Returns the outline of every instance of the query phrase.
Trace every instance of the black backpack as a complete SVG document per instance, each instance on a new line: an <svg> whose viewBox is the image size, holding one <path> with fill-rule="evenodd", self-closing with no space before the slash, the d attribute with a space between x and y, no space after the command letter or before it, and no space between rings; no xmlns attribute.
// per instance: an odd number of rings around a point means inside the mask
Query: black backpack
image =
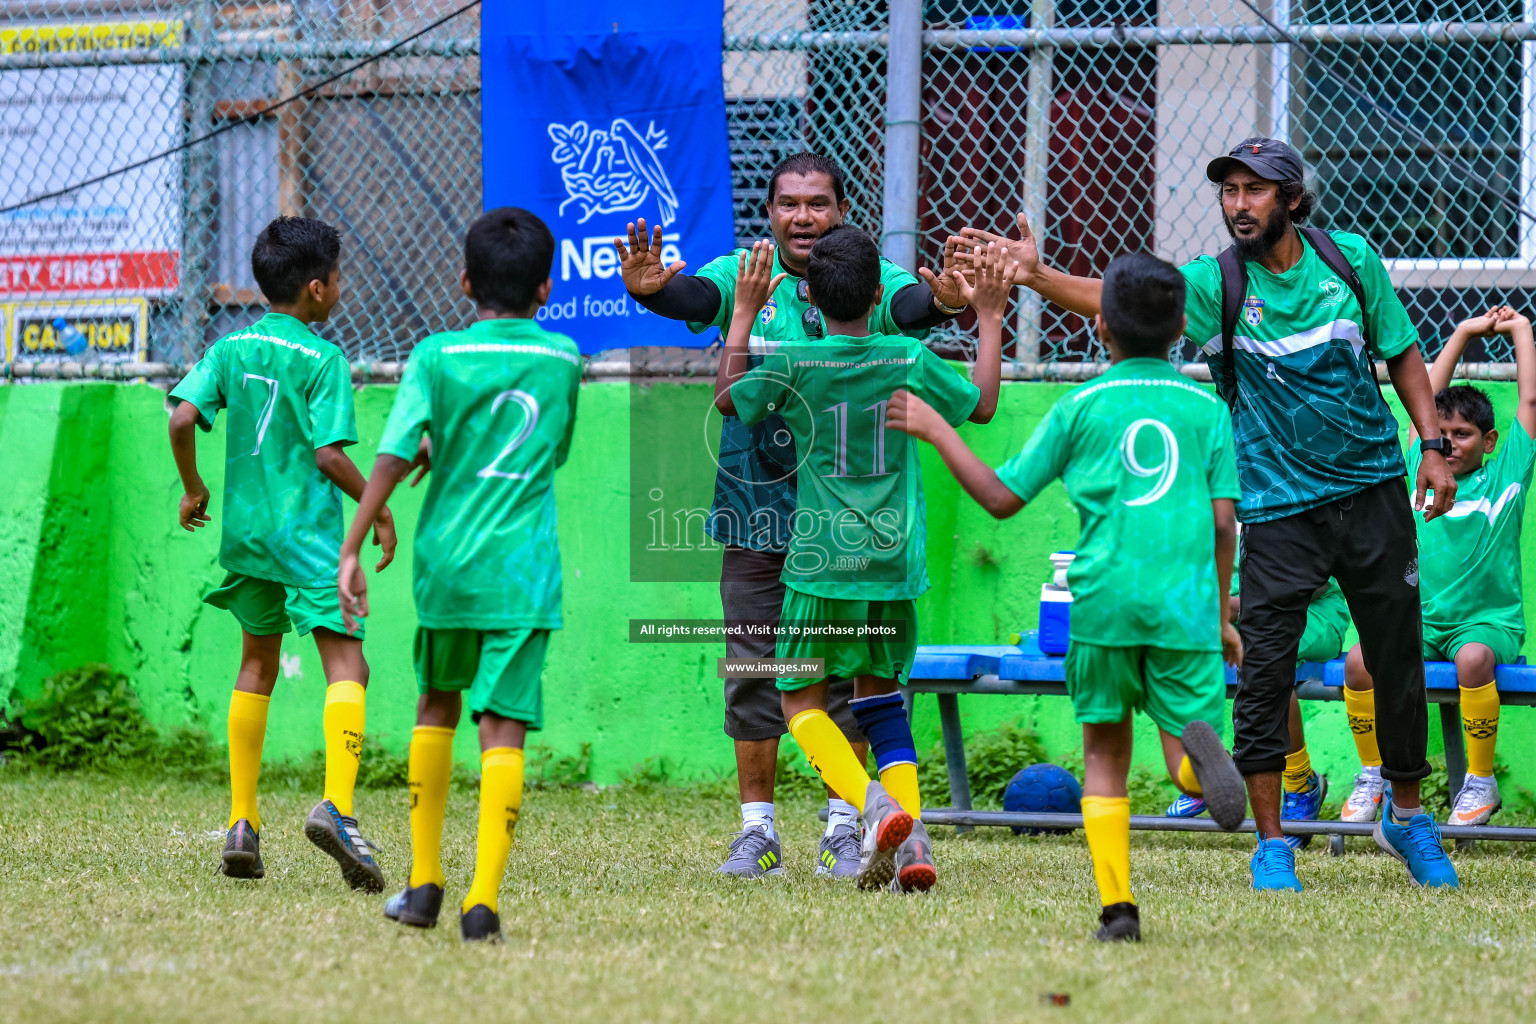
<svg viewBox="0 0 1536 1024"><path fill-rule="evenodd" d="M1217 256L1222 286L1221 312L1222 348L1224 368L1220 379L1216 381L1220 394L1235 412L1237 399L1237 384L1233 346L1235 328L1247 294L1248 278L1244 262L1237 258L1235 247L1228 247ZM1369 347L1371 335L1365 291L1358 274L1328 233L1319 228L1297 225L1298 232L1324 262L1351 290L1360 306L1365 323L1362 330L1363 339Z"/></svg>

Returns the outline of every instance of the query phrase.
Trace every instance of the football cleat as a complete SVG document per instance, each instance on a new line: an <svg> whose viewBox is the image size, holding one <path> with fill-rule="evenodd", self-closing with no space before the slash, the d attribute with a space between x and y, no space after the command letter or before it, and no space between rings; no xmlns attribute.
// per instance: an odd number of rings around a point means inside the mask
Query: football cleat
<svg viewBox="0 0 1536 1024"><path fill-rule="evenodd" d="M264 867L259 850L259 835L251 826L249 820L241 818L229 829L222 854L221 873L230 878L257 879L264 877Z"/></svg>

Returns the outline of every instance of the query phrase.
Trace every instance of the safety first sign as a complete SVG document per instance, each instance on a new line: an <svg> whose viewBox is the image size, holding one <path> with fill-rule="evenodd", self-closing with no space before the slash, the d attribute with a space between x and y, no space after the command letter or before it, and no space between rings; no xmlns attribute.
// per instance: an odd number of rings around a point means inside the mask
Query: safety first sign
<svg viewBox="0 0 1536 1024"><path fill-rule="evenodd" d="M102 67L23 69L0 72L0 135L6 158L0 162L0 208L25 204L0 215L0 299L163 295L175 291L179 282L180 157L170 156L78 189L73 186L175 147L181 138L182 70L175 64L137 64ZM0 51L8 54L168 48L181 46L181 22L148 20L61 25L11 25L0 29Z"/></svg>

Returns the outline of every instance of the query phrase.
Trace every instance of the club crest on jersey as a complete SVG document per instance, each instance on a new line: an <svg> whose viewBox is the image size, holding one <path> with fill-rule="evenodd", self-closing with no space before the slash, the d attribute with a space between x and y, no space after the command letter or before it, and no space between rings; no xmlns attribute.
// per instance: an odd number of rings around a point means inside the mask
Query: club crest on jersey
<svg viewBox="0 0 1536 1024"><path fill-rule="evenodd" d="M776 316L777 312L777 305L774 299L770 298L767 303L763 306L758 315L758 321L760 325L766 326L772 323Z"/></svg>
<svg viewBox="0 0 1536 1024"><path fill-rule="evenodd" d="M1243 303L1243 319L1249 326L1256 327L1262 323L1264 303L1262 299L1250 295Z"/></svg>

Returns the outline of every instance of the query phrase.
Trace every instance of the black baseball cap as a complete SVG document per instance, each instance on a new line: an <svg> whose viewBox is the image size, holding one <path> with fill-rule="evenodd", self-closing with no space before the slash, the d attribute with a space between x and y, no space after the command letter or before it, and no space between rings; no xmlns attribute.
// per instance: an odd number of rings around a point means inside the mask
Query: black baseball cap
<svg viewBox="0 0 1536 1024"><path fill-rule="evenodd" d="M1304 177L1302 160L1297 152L1285 142L1267 137L1251 137L1242 141L1225 156L1214 159L1206 167L1207 180L1220 184L1234 167L1244 167L1265 180L1278 181L1301 181Z"/></svg>

